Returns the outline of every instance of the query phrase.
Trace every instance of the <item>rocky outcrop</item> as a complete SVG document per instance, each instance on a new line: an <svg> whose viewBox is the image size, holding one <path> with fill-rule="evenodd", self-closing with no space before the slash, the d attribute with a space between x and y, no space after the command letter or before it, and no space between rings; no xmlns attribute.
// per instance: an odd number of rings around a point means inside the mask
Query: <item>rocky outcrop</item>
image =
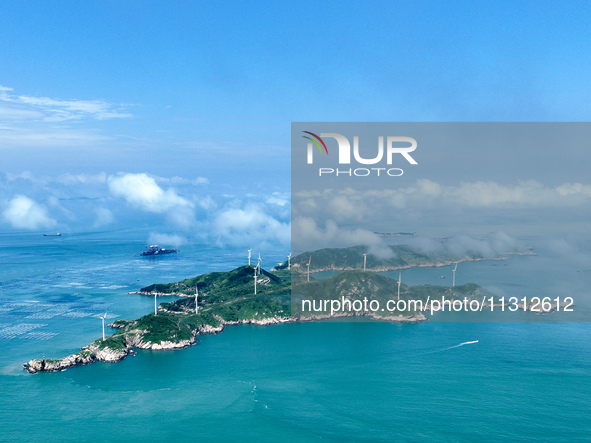
<svg viewBox="0 0 591 443"><path fill-rule="evenodd" d="M287 323L297 321L296 317L283 317L275 316L266 318L258 319L246 319L231 321L226 320L216 315L214 315L221 325L231 325L248 324L252 324L264 326L268 325L277 324Z"/></svg>
<svg viewBox="0 0 591 443"><path fill-rule="evenodd" d="M172 292L149 291L133 291L126 294L131 295L141 295L152 296L156 295L158 297L178 296L181 297L194 297L194 294L188 294L181 292L176 291Z"/></svg>
<svg viewBox="0 0 591 443"><path fill-rule="evenodd" d="M79 352L60 359L33 359L23 365L25 370L32 374L39 372L49 372L62 371L75 366L89 364L96 361L113 362L118 362L123 360L130 354L136 354L132 349L158 350L165 350L180 349L188 347L196 343L198 334L221 332L224 328L223 324L217 327L209 325L201 325L198 330L193 331L191 338L187 340L180 340L176 341L164 340L160 342L153 342L145 339L144 335L146 331L136 330L130 331L123 334L123 347L114 348L100 341L96 341L85 347Z"/></svg>
<svg viewBox="0 0 591 443"><path fill-rule="evenodd" d="M214 326L206 324L202 325L199 326L198 330L200 334L216 334L223 331L225 327L221 322L219 326Z"/></svg>
<svg viewBox="0 0 591 443"><path fill-rule="evenodd" d="M62 371L75 366L89 364L96 361L115 362L121 361L130 353L130 349L114 349L106 347L102 347L95 342L83 348L80 352L60 359L33 359L23 365L25 370L30 373Z"/></svg>
<svg viewBox="0 0 591 443"><path fill-rule="evenodd" d="M409 323L415 323L419 322L428 321L427 317L421 312L416 313L411 315L384 316L374 315L369 315L372 319L380 321L394 322Z"/></svg>
<svg viewBox="0 0 591 443"><path fill-rule="evenodd" d="M180 349L185 348L190 346L196 342L196 340L182 340L177 342L167 341L163 341L159 343L155 343L149 342L145 343L141 348L143 349L162 350Z"/></svg>

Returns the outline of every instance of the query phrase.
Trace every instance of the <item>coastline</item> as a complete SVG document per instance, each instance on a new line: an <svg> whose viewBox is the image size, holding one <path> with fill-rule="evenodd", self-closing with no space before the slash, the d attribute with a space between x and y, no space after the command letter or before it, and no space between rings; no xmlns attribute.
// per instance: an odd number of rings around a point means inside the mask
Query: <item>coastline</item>
<svg viewBox="0 0 591 443"><path fill-rule="evenodd" d="M136 349L165 350L181 349L194 345L201 334L216 334L222 332L228 325L249 324L261 326L297 322L311 322L350 317L364 317L371 321L399 323L415 323L429 320L420 310L402 312L397 315L379 315L369 310L346 312L332 312L320 311L303 315L294 311L292 304L292 289L305 289L311 298L332 291L330 284L338 286L341 295L366 296L373 294L383 298L394 294L396 281L376 273L380 272L417 267L443 267L462 262L490 260L507 260L507 257L481 258L465 257L458 261L446 260L410 265L373 268L367 274L357 269L348 269L332 265L309 272L316 273L328 270L343 271L337 283L326 280L315 280L315 285L292 286L292 273L284 269L261 270L262 280L259 287L259 292L252 296L252 272L257 268L245 265L229 271L206 274L174 283L155 284L127 294L162 297L169 296L180 297L176 301L161 303L156 312L148 314L135 320L117 320L107 326L118 331L104 339L99 339L81 348L79 352L57 359L32 359L22 365L29 373L62 371L75 366L89 364L96 361L113 362L122 361ZM412 287L402 284L403 292L419 298L425 295L425 291L447 291L448 287L432 286L425 290L422 286ZM479 290L478 285L470 284L458 289L460 295ZM199 287L199 308L196 313L195 294L187 294L187 289ZM303 276L294 263L295 272Z"/></svg>
<svg viewBox="0 0 591 443"><path fill-rule="evenodd" d="M246 319L234 321L227 321L218 316L214 315L220 326L204 325L193 331L191 339L187 340L171 341L164 341L157 343L142 340L139 335L131 334L125 336L125 346L119 350L106 346L101 347L101 339L81 348L81 351L59 359L33 359L23 364L23 369L32 374L40 372L53 372L62 371L77 366L90 364L98 361L105 362L119 362L123 360L129 355L135 355L134 349L155 350L173 350L184 349L197 343L197 336L204 334L217 334L223 332L227 326L250 324L260 326L265 326L297 322L301 323L321 321L337 318L358 317L366 317L374 321L380 321L396 323L415 323L429 320L420 312L409 316L400 315L387 317L374 315L369 313L338 313L334 315L314 315L305 317L297 316L280 317L276 316L260 319ZM116 324L111 323L107 327L119 329Z"/></svg>
<svg viewBox="0 0 591 443"><path fill-rule="evenodd" d="M440 262L425 263L412 265L376 267L369 268L366 270L373 272L386 272L400 270L405 270L415 268L434 268L450 266L457 263L484 261L488 260L501 261L510 260L506 257L478 258L468 258L470 257L459 260L448 260ZM319 269L310 269L310 274L315 274L327 271L351 271L358 270L360 268L331 266L327 266ZM515 253L512 255L537 255L534 253ZM299 264L293 264L291 268L300 268ZM154 295L153 294L144 294L147 295ZM166 294L169 295L176 295L174 294Z"/></svg>

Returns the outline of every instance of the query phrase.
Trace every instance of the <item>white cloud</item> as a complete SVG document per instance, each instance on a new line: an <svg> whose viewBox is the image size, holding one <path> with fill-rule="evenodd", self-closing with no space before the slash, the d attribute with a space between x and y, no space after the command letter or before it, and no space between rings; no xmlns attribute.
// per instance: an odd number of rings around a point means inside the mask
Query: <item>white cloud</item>
<svg viewBox="0 0 591 443"><path fill-rule="evenodd" d="M485 257L494 257L503 255L509 252L525 251L525 245L516 239L502 232L495 232L482 239L477 239L463 235L450 238L445 242L445 248L453 254L460 256L466 254L479 254Z"/></svg>
<svg viewBox="0 0 591 443"><path fill-rule="evenodd" d="M8 106L5 104L0 103L0 121L30 121L41 120L44 118L44 114L41 112L29 109L22 109L18 107L12 106Z"/></svg>
<svg viewBox="0 0 591 443"><path fill-rule="evenodd" d="M547 238L543 246L546 249L556 256L560 257L561 262L571 267L571 269L589 269L591 266L591 255L589 254L585 244L578 239L551 238Z"/></svg>
<svg viewBox="0 0 591 443"><path fill-rule="evenodd" d="M370 231L361 228L351 229L340 228L333 220L326 221L324 228L318 226L314 219L307 217L297 217L293 222L293 231L292 242L295 249L303 251L329 247L346 247L358 245L364 245L368 247L368 252L373 255L379 258L389 258L393 256L392 250L383 242L382 238Z"/></svg>
<svg viewBox="0 0 591 443"><path fill-rule="evenodd" d="M98 144L113 140L114 137L102 136L98 131L84 126L83 123L91 121L128 118L133 116L125 110L126 105L115 104L102 100L85 100L71 99L67 100L15 94L11 88L0 86L0 143L5 147L18 147L51 146L60 148L87 146L91 144L95 147Z"/></svg>
<svg viewBox="0 0 591 443"><path fill-rule="evenodd" d="M556 189L559 194L563 196L575 195L579 194L584 196L591 197L591 185L586 185L579 183L566 183L556 188Z"/></svg>
<svg viewBox="0 0 591 443"><path fill-rule="evenodd" d="M9 172L6 173L7 181L25 180L38 183L46 183L43 181L38 179L31 174L32 173L28 171L24 171L18 174L17 174Z"/></svg>
<svg viewBox="0 0 591 443"><path fill-rule="evenodd" d="M48 216L46 208L42 205L27 197L22 195L18 195L9 202L8 207L4 210L2 214L5 220L9 222L14 228L34 230L44 228L49 228L56 225L56 221Z"/></svg>
<svg viewBox="0 0 591 443"><path fill-rule="evenodd" d="M419 203L427 201L431 203L438 201L443 201L447 204L455 204L474 208L483 207L552 207L575 206L591 197L591 186L578 183L568 183L555 187L548 187L534 180L520 181L512 185L504 185L490 181L479 181L471 183L461 183L457 186L446 186L440 185L430 180L418 180L414 187L407 188L400 191L408 196L416 197Z"/></svg>
<svg viewBox="0 0 591 443"><path fill-rule="evenodd" d="M189 230L194 228L196 223L195 215L191 207L176 206L175 208L167 213L167 219L173 223L177 227L182 229Z"/></svg>
<svg viewBox="0 0 591 443"><path fill-rule="evenodd" d="M170 234L158 233L154 232L149 235L148 242L150 245L155 244L167 246L172 246L177 247L187 243L187 239L179 235L174 234Z"/></svg>
<svg viewBox="0 0 591 443"><path fill-rule="evenodd" d="M323 227L318 225L314 219L307 217L299 217L293 220L292 241L293 248L300 252L324 248L335 248L362 245L367 246L369 253L381 259L390 258L395 255L384 239L373 232L360 228L351 229L339 227L333 220L328 220ZM437 240L426 237L408 238L404 243L425 254L451 254L461 257L467 255L479 255L490 258L501 256L513 252L523 252L527 250L527 246L522 242L502 232L494 232L481 238L474 238L463 235L452 237L442 240Z"/></svg>
<svg viewBox="0 0 591 443"><path fill-rule="evenodd" d="M107 180L109 189L112 195L116 197L122 197L131 204L139 208L150 212L161 213L166 212L174 208L183 207L192 207L191 203L179 195L172 189L164 190L157 184L155 179L144 173L129 173L116 176L109 176Z"/></svg>
<svg viewBox="0 0 591 443"><path fill-rule="evenodd" d="M395 214L411 210L463 208L470 209L482 209L561 208L579 208L591 204L591 185L579 183L566 183L552 188L533 180L506 185L490 181L480 181L449 186L443 185L427 179L421 179L410 186L393 189L359 190L349 188L299 192L294 196L293 207L294 214L303 216L331 218L340 222L349 221L353 222L366 221L372 217Z"/></svg>
<svg viewBox="0 0 591 443"><path fill-rule="evenodd" d="M214 218L213 231L221 242L225 242L237 245L246 245L264 242L270 243L274 243L278 242L284 245L289 244L291 236L290 224L287 222L282 222L265 212L264 208L257 205L249 205L244 208L231 208L223 210Z"/></svg>
<svg viewBox="0 0 591 443"><path fill-rule="evenodd" d="M107 174L104 172L96 174L75 174L67 173L57 177L56 181L67 185L78 184L102 184L107 182Z"/></svg>
<svg viewBox="0 0 591 443"><path fill-rule="evenodd" d="M58 122L88 118L100 120L131 117L132 115L123 111L123 105L115 105L102 100L80 100L76 99L66 100L12 94L12 88L0 86L0 117L4 119L23 121L33 121Z"/></svg>
<svg viewBox="0 0 591 443"><path fill-rule="evenodd" d="M187 179L182 177L174 176L169 179L162 178L158 177L157 180L162 181L173 184L185 184L196 185L209 184L210 182L208 178L200 176L194 179Z"/></svg>
<svg viewBox="0 0 591 443"><path fill-rule="evenodd" d="M204 177L198 177L192 182L197 185L198 184L209 184L210 182L208 178Z"/></svg>
<svg viewBox="0 0 591 443"><path fill-rule="evenodd" d="M20 126L15 125L9 126L0 126L0 142L9 146L57 146L62 147L87 145L100 143L113 140L111 137L100 135L91 130L79 129L74 129L66 127L54 127L33 125L30 123L25 123Z"/></svg>
<svg viewBox="0 0 591 443"><path fill-rule="evenodd" d="M93 225L94 228L102 227L110 224L114 222L114 217L112 213L109 209L101 207L95 208L96 219Z"/></svg>
<svg viewBox="0 0 591 443"><path fill-rule="evenodd" d="M196 203L202 208L207 211L209 211L213 210L217 208L217 204L215 200L212 197L208 196L203 196L205 197L200 197Z"/></svg>
<svg viewBox="0 0 591 443"><path fill-rule="evenodd" d="M285 194L277 192L274 192L271 196L266 199L266 203L275 205L283 207L288 206L290 203L290 198L289 194Z"/></svg>

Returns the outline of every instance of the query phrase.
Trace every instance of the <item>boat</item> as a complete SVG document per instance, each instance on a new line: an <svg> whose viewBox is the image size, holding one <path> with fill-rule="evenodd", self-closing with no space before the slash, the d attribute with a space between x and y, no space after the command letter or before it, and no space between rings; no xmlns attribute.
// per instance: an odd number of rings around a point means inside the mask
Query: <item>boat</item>
<svg viewBox="0 0 591 443"><path fill-rule="evenodd" d="M163 255L167 254L176 253L177 249L176 248L170 249L160 248L159 245L151 245L146 247L146 251L141 252L140 256L146 256Z"/></svg>
<svg viewBox="0 0 591 443"><path fill-rule="evenodd" d="M48 237L57 237L61 236L61 233L57 232L58 233L44 233L43 236Z"/></svg>

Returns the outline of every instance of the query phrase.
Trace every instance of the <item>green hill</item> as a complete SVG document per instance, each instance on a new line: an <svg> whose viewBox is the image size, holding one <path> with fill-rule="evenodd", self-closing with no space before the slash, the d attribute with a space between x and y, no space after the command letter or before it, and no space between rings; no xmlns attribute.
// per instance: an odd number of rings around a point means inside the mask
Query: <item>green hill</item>
<svg viewBox="0 0 591 443"><path fill-rule="evenodd" d="M367 253L366 269L380 271L402 269L419 266L443 266L462 261L479 260L486 258L503 258L499 257L486 257L476 252L471 252L461 255L453 254L443 249L439 252L427 254L406 245L390 245L390 258L380 258L368 253L368 246L356 246L345 248L326 248L300 254L291 259L291 268L297 272L306 272L308 262L311 256L310 273L328 270L346 270L363 269L364 258L363 254ZM280 269L286 269L287 261L276 268Z"/></svg>
<svg viewBox="0 0 591 443"><path fill-rule="evenodd" d="M456 287L423 285L413 286L401 283L399 300L415 302L393 312L383 308L394 301L398 302L398 282L375 272L354 270L345 271L325 279L307 281L303 273L292 273L284 269L269 272L262 269L257 277L257 294L254 293L254 266L243 266L230 271L210 273L172 283L150 285L141 289L141 295L174 295L182 297L177 300L160 304L157 314L152 313L135 320L118 320L109 326L119 330L104 341L100 339L83 348L80 352L61 359L39 359L30 361L24 365L29 372L62 370L73 366L100 361L118 361L126 357L134 348L149 349L173 349L185 347L195 343L199 334L221 332L226 325L239 323L268 324L329 318L334 314L332 306L327 307L324 301L337 300L360 303L367 300L377 303L380 309L362 309L353 313L337 312L337 316L348 315L363 315L378 319L397 321L421 321L426 320L415 303L445 296L448 300L470 298L489 294L473 283ZM356 247L343 250L324 249L313 253L319 265L332 263L333 268L352 265L362 256L364 248ZM419 255L406 249L397 247L397 258L373 263L368 259L368 265L425 263L434 258ZM320 309L302 309L302 302L307 300L309 304L323 304ZM295 265L307 264L308 257L304 254L294 258ZM199 291L199 312L195 313L195 286Z"/></svg>
<svg viewBox="0 0 591 443"><path fill-rule="evenodd" d="M387 307L389 301L398 301L398 281L372 272L354 271L344 271L336 275L320 280L314 280L307 283L294 284L292 288L292 312L301 316L331 313L330 307L311 311L303 310L302 301L307 300L319 302L325 300L351 301L376 300L378 309L357 311L356 315L369 314L376 317L393 315L394 311L390 311ZM411 286L401 283L400 288L400 301L421 301L425 307L428 300L440 299L444 297L450 300L467 298L469 300L476 296L491 295L475 284L471 283L454 287L447 286L425 285ZM396 315L410 315L419 313L421 304L409 303L400 303L405 309L395 311ZM312 304L312 306L319 307L320 303Z"/></svg>

